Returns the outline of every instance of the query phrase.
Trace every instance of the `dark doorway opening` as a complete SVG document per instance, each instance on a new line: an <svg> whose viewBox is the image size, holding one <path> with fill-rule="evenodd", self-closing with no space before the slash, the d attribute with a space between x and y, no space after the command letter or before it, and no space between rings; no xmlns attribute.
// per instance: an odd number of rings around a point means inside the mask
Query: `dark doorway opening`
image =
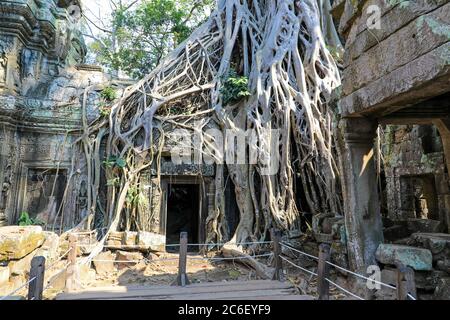
<svg viewBox="0 0 450 320"><path fill-rule="evenodd" d="M23 207L22 212L27 212L31 218L35 218L39 215L42 215L40 219L47 223L52 223L61 204L67 181L67 172L63 169L29 168L26 181L26 190L24 207Z"/></svg>
<svg viewBox="0 0 450 320"><path fill-rule="evenodd" d="M188 232L188 243L199 243L199 220L200 186L197 184L168 184L167 193L167 207L166 230L166 244L178 244L179 242L181 232ZM167 246L165 250L169 252L178 251L178 247ZM188 251L198 251L199 247L197 246L189 246Z"/></svg>

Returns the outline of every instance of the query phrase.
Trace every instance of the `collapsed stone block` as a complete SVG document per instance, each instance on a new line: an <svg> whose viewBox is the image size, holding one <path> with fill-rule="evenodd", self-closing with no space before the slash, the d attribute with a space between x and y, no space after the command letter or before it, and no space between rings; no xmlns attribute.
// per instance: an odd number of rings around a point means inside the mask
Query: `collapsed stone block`
<svg viewBox="0 0 450 320"><path fill-rule="evenodd" d="M164 251L165 247L165 244L166 240L164 235L162 235L150 232L140 231L137 236L137 244L144 247L148 248L149 250L156 251Z"/></svg>
<svg viewBox="0 0 450 320"><path fill-rule="evenodd" d="M448 277L446 278L440 279L436 287L434 294L434 299L441 300L450 300L450 278Z"/></svg>
<svg viewBox="0 0 450 320"><path fill-rule="evenodd" d="M444 226L441 221L429 219L408 219L407 222L407 226L410 232L413 233L421 232L428 233L435 233L442 232L444 228Z"/></svg>
<svg viewBox="0 0 450 320"><path fill-rule="evenodd" d="M450 256L450 234L438 233L413 233L407 245L411 245L427 249L431 251L433 257L433 261L444 260Z"/></svg>
<svg viewBox="0 0 450 320"><path fill-rule="evenodd" d="M45 234L40 226L7 226L5 227L0 227L0 261L13 260L21 259L42 245L45 239Z"/></svg>
<svg viewBox="0 0 450 320"><path fill-rule="evenodd" d="M137 264L144 259L142 253L138 252L118 251L116 253L116 259L118 267L118 269L122 269L124 268L133 266ZM122 262L124 261L131 261L129 262Z"/></svg>
<svg viewBox="0 0 450 320"><path fill-rule="evenodd" d="M60 239L58 235L56 233L50 232L45 231L44 234L45 236L45 240L41 247L36 251L35 256L44 256L46 259L46 263L47 265L55 261L59 258L59 247Z"/></svg>
<svg viewBox="0 0 450 320"><path fill-rule="evenodd" d="M403 245L385 244L380 244L377 249L375 255L377 260L381 263L389 265L394 265L398 262L404 265L409 266L415 270L432 270L432 255L430 250L421 248L407 246Z"/></svg>
<svg viewBox="0 0 450 320"><path fill-rule="evenodd" d="M124 231L122 235L122 244L124 245L133 246L137 244L137 238L138 232L130 231Z"/></svg>
<svg viewBox="0 0 450 320"><path fill-rule="evenodd" d="M7 267L0 267L0 287L8 282L10 274L9 268Z"/></svg>
<svg viewBox="0 0 450 320"><path fill-rule="evenodd" d="M105 251L107 252L102 252L96 256L93 260L93 263L96 271L98 275L106 275L112 273L116 271L116 269L114 265L114 261L116 260L115 254L114 254L110 251Z"/></svg>

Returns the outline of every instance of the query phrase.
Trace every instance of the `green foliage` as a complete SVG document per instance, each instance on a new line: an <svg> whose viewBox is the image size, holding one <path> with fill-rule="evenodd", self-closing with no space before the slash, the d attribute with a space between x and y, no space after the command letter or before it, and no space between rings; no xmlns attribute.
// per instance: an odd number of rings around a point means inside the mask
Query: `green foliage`
<svg viewBox="0 0 450 320"><path fill-rule="evenodd" d="M45 222L44 222L37 218L30 218L28 212L23 211L25 212L22 212L19 218L18 223L19 226L39 225L45 225Z"/></svg>
<svg viewBox="0 0 450 320"><path fill-rule="evenodd" d="M117 98L117 94L116 90L112 87L108 86L103 89L100 94L101 98L108 102L110 102L116 99Z"/></svg>
<svg viewBox="0 0 450 320"><path fill-rule="evenodd" d="M112 156L110 157L104 161L103 162L104 166L107 168L112 168L115 166L116 166L120 168L125 168L127 165L127 163L125 159L119 157L119 158L115 156Z"/></svg>
<svg viewBox="0 0 450 320"><path fill-rule="evenodd" d="M120 179L117 177L112 179L107 180L106 186L107 185L108 186L120 186Z"/></svg>
<svg viewBox="0 0 450 320"><path fill-rule="evenodd" d="M111 108L106 106L100 106L99 109L99 113L101 117L107 117L109 116L111 112Z"/></svg>
<svg viewBox="0 0 450 320"><path fill-rule="evenodd" d="M248 78L244 76L238 76L235 70L230 70L227 76L222 79L222 87L220 90L222 97L224 105L234 104L250 96L251 94L248 88Z"/></svg>
<svg viewBox="0 0 450 320"><path fill-rule="evenodd" d="M187 38L196 27L206 20L212 6L215 1L211 0L201 0L197 1L185 0L154 0L150 1L143 1L131 8L121 4L113 11L111 33L94 42L90 47L96 56L97 62L114 71L120 70L134 78L140 78L155 68L164 57L179 44Z"/></svg>
<svg viewBox="0 0 450 320"><path fill-rule="evenodd" d="M134 187L130 187L127 193L126 200L127 204L132 205L136 205L140 203L143 199L140 193L139 192L138 188L133 186Z"/></svg>

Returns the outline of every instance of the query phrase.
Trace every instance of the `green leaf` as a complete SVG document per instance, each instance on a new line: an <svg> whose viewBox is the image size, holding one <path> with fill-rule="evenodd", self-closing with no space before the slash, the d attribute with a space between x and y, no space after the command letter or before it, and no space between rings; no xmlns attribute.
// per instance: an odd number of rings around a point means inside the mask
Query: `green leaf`
<svg viewBox="0 0 450 320"><path fill-rule="evenodd" d="M127 165L127 163L125 159L119 158L118 158L115 163L116 163L117 166L121 168L125 168Z"/></svg>

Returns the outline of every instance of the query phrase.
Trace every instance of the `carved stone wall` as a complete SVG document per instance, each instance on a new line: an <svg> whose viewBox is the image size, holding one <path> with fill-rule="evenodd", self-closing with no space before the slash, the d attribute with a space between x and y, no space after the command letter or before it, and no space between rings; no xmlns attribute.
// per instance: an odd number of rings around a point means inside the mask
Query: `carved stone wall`
<svg viewBox="0 0 450 320"><path fill-rule="evenodd" d="M86 49L80 30L81 9L78 0L0 0L0 182L2 186L0 197L0 224L16 223L22 211L28 211L32 217L39 216L51 220L55 217L42 216L52 205L57 208L51 211L62 219L65 227L70 227L81 219L83 207L83 191L82 184L85 177L82 163L78 164L80 172L69 179L68 174L70 170L73 151L71 145L78 136L81 125L81 103L84 90L87 86L104 83L110 80L99 67L83 65ZM94 91L88 96L87 107L87 114L89 121L98 116L98 102L100 91ZM65 193L69 196L65 207L60 207L59 198ZM57 183L52 183L58 175ZM49 201L54 196L55 202Z"/></svg>
<svg viewBox="0 0 450 320"><path fill-rule="evenodd" d="M450 193L449 184L441 138L437 129L431 125L403 125L395 126L391 125L386 127L383 137L383 149L385 164L386 186L386 201L388 217L393 220L422 219L430 219L442 222L442 231L448 229L445 199Z"/></svg>

